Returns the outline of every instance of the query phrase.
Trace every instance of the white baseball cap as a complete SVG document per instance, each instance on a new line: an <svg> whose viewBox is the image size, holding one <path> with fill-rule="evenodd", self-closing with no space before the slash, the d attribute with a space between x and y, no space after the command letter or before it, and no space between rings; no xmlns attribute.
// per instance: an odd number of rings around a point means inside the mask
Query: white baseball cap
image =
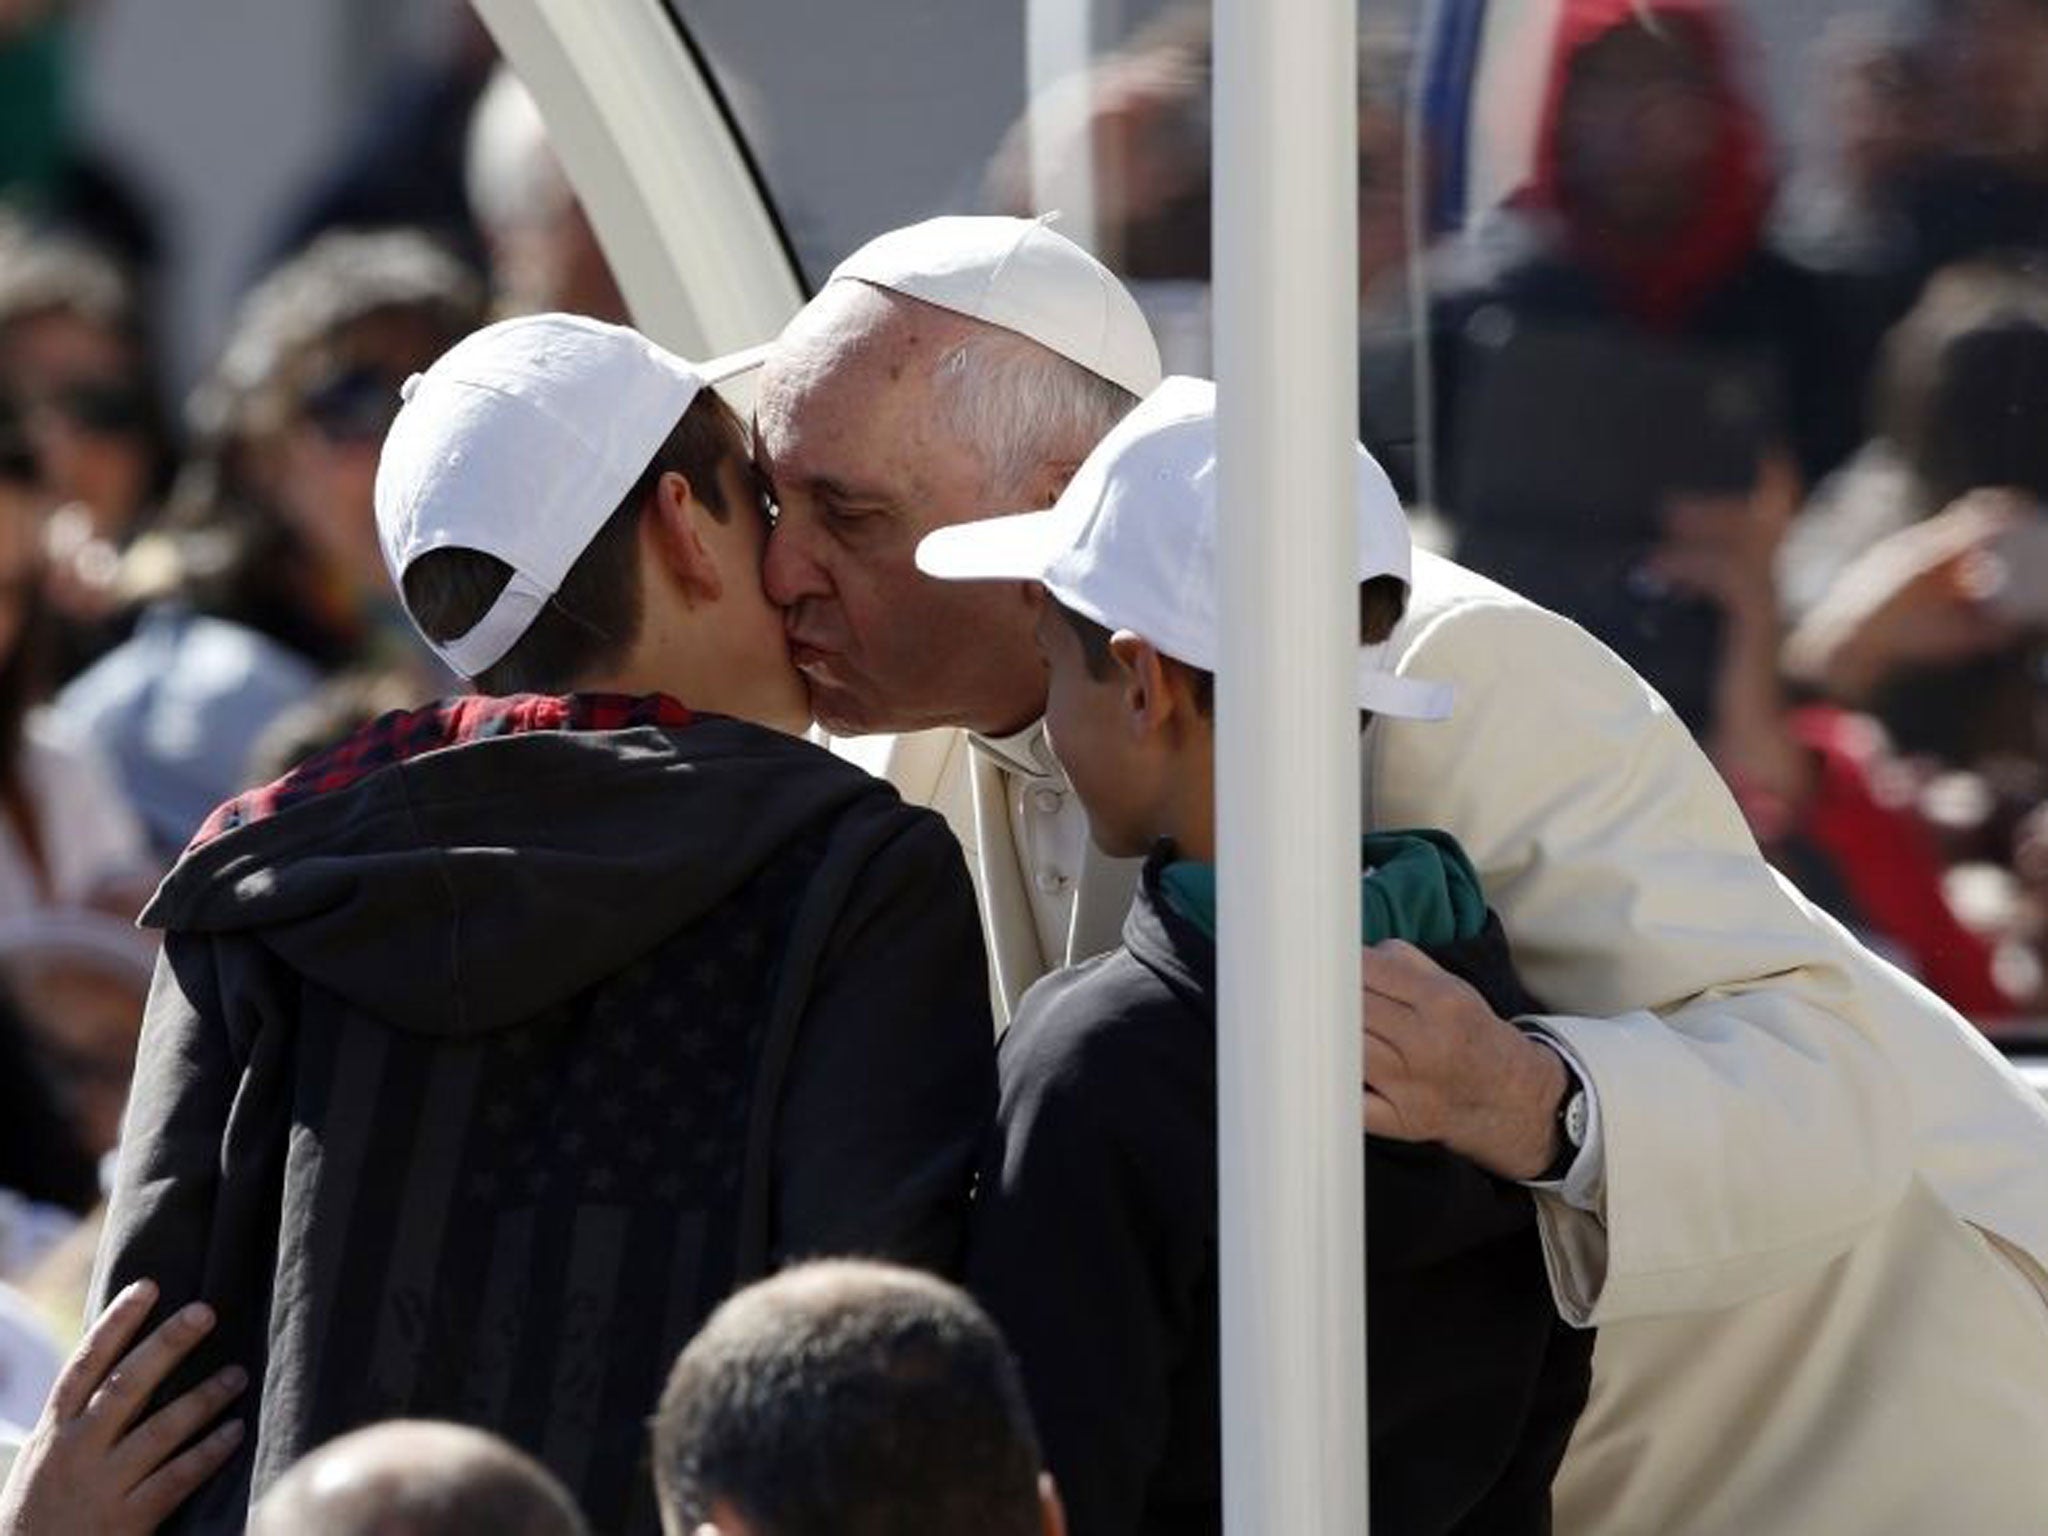
<svg viewBox="0 0 2048 1536"><path fill-rule="evenodd" d="M922 539L915 560L925 573L948 580L1036 580L1063 605L1108 628L1134 631L1167 655L1213 674L1220 660L1215 386L1205 380L1169 377L1096 446L1051 509L945 527ZM1411 541L1406 517L1388 477L1361 446L1357 462L1358 581L1385 576L1411 580ZM1452 687L1393 674L1387 643L1359 647L1357 703L1377 714L1425 720L1445 719L1452 707Z"/></svg>
<svg viewBox="0 0 2048 1536"><path fill-rule="evenodd" d="M834 268L826 282L861 281L1018 333L1141 398L1156 388L1163 374L1158 348L1144 315L1122 283L1097 259L1042 220L995 216L940 216L877 236ZM726 376L760 365L773 343L723 357L715 366Z"/></svg>
<svg viewBox="0 0 2048 1536"><path fill-rule="evenodd" d="M476 550L506 562L514 573L489 610L464 634L446 642L421 634L458 675L473 679L503 658L521 638L702 390L725 376L719 365L695 366L630 329L575 315L552 313L509 319L472 333L403 385L401 408L382 447L374 493L378 536L388 570L402 597L404 573L423 554L446 547Z"/></svg>

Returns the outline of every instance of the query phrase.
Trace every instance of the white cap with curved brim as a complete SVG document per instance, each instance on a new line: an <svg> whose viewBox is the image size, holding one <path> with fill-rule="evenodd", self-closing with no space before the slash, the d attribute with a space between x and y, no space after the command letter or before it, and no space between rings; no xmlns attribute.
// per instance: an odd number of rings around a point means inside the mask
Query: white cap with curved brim
<svg viewBox="0 0 2048 1536"><path fill-rule="evenodd" d="M1038 580L1057 601L1105 627L1138 633L1164 654L1211 673L1218 671L1220 648L1215 386L1207 381L1175 376L1162 383L1093 450L1051 509L948 526L924 537L915 553L919 569L942 580ZM1362 447L1357 448L1358 581L1388 576L1411 581L1412 545L1405 513L1384 471ZM1359 647L1356 703L1376 714L1422 720L1446 719L1454 703L1451 685L1395 675L1388 643Z"/></svg>
<svg viewBox="0 0 2048 1536"><path fill-rule="evenodd" d="M513 574L492 605L468 632L446 642L420 631L429 645L458 675L473 680L498 662L516 645L703 389L728 375L729 368L695 366L630 329L567 313L522 316L485 327L460 341L402 388L403 403L382 449L375 484L376 527L387 568L403 599L404 574L419 557L444 547L477 550L511 565Z"/></svg>
<svg viewBox="0 0 2048 1536"><path fill-rule="evenodd" d="M835 267L826 283L859 280L1022 335L1141 398L1158 385L1163 372L1157 344L1140 308L1122 283L1100 261L1051 227L1050 218L1028 219L1000 216L940 216L877 236ZM728 355L709 365L728 377L760 365L769 347L765 345Z"/></svg>

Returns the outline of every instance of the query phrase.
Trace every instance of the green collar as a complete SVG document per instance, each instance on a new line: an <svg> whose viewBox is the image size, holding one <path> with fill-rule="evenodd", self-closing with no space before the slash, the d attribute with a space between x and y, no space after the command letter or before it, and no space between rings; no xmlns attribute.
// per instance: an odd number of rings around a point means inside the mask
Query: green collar
<svg viewBox="0 0 2048 1536"><path fill-rule="evenodd" d="M1475 869L1453 837L1437 830L1369 834L1361 840L1361 893L1362 941L1369 944L1397 938L1425 948L1442 946L1476 936L1484 926L1487 908ZM1217 880L1215 866L1193 861L1169 863L1160 874L1162 893L1174 910L1213 939L1217 932Z"/></svg>

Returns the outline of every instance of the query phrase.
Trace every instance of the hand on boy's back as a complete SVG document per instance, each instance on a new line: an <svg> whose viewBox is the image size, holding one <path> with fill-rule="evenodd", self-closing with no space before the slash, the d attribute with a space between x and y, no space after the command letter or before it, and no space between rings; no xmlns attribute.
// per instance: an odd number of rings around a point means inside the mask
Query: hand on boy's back
<svg viewBox="0 0 2048 1536"><path fill-rule="evenodd" d="M150 1397L213 1328L212 1310L197 1304L181 1309L135 1344L157 1298L156 1287L147 1281L130 1286L107 1307L70 1358L0 1492L0 1536L147 1536L235 1452L243 1433L240 1420L227 1421L197 1439L242 1390L248 1378L239 1367L229 1367L150 1414Z"/></svg>
<svg viewBox="0 0 2048 1536"><path fill-rule="evenodd" d="M1365 1132L1399 1141L1439 1143L1502 1178L1527 1181L1539 1177L1554 1157L1556 1107L1567 1087L1566 1069L1556 1053L1498 1016L1472 986L1450 974L1409 943L1393 940L1366 947L1362 957Z"/></svg>

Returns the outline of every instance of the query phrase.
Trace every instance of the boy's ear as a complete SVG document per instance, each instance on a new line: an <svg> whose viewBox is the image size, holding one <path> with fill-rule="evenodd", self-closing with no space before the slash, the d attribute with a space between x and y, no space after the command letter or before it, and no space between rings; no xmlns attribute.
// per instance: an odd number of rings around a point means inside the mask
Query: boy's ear
<svg viewBox="0 0 2048 1536"><path fill-rule="evenodd" d="M1117 682L1122 691L1126 718L1135 736L1149 735L1167 725L1176 708L1164 659L1152 644L1131 631L1119 630L1110 637L1109 652L1118 669Z"/></svg>
<svg viewBox="0 0 2048 1536"><path fill-rule="evenodd" d="M678 587L687 603L716 602L723 596L724 579L713 548L703 536L700 520L710 514L695 499L687 477L672 471L663 474L657 482L645 522L651 536L655 558Z"/></svg>

